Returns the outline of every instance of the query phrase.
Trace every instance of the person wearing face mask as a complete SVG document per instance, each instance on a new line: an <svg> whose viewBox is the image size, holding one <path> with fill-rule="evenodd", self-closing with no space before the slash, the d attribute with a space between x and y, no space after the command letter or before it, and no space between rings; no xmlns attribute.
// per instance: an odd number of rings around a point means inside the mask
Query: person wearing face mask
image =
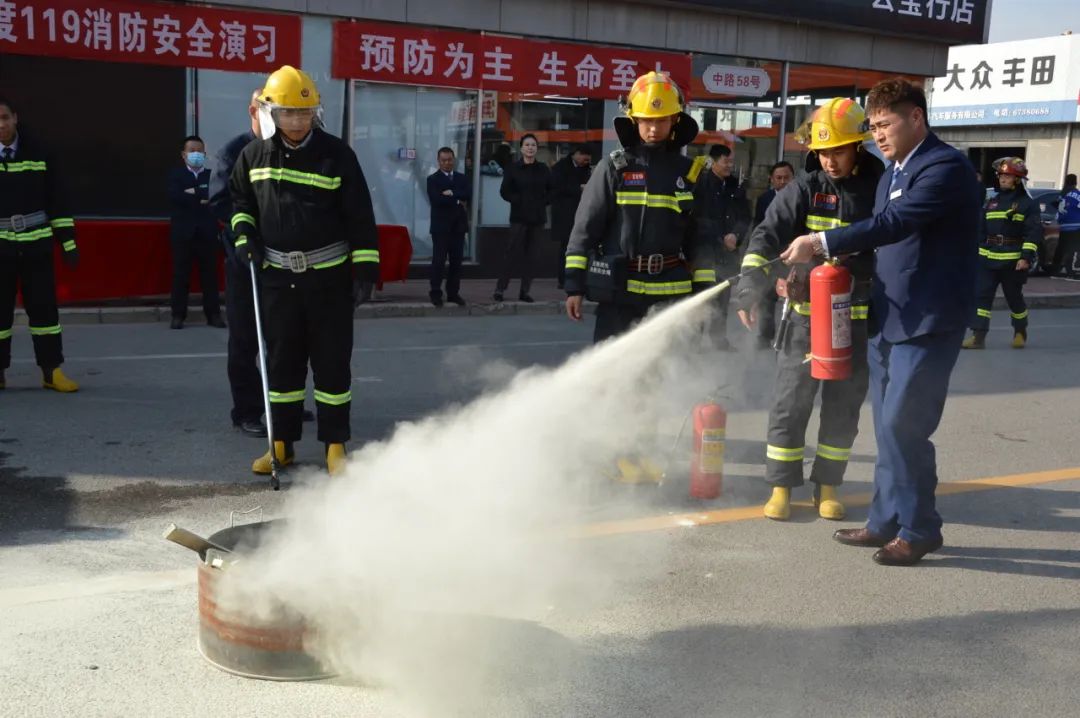
<svg viewBox="0 0 1080 718"><path fill-rule="evenodd" d="M766 457L766 481L773 490L763 515L776 521L789 519L791 490L802 485L806 430L820 385L822 399L816 454L810 476L820 517L831 520L841 520L846 512L838 494L858 428L860 410L869 386L867 318L874 258L870 252L849 256L842 261L852 274L852 373L849 379L822 382L813 378L805 359L810 351L809 274L820 260L799 264L784 280L767 271L748 274L738 285L738 316L747 329L754 330L770 287L789 303L787 330L779 337L773 404L769 417ZM774 197L763 219L752 234L742 265L744 270L762 266L779 255L800 234L848 225L871 216L883 163L862 147L869 135L863 128L865 111L852 99L837 97L818 108L796 134L796 139L808 146L807 172Z"/></svg>
<svg viewBox="0 0 1080 718"><path fill-rule="evenodd" d="M379 276L378 234L368 185L355 154L348 144L322 129L322 108L318 89L309 75L287 64L271 74L256 100L259 138L244 147L229 178L233 211L230 226L238 259L258 271L260 308L267 351L267 367L275 457L282 466L293 462L293 444L301 438L307 369L312 369L318 438L324 445L327 470L332 477L343 473L347 462L345 446L350 437L354 305L368 301ZM252 462L253 473L270 474L274 465L269 451Z"/></svg>
<svg viewBox="0 0 1080 718"><path fill-rule="evenodd" d="M193 261L198 263L204 314L210 327L224 328L220 307L216 264L217 254L217 222L209 206L209 188L211 173L206 167L205 143L198 136L189 136L184 139L180 155L184 166L171 168L168 176L167 187L170 209L170 236L173 264L173 275L171 301L171 329L182 329L187 316L189 282Z"/></svg>

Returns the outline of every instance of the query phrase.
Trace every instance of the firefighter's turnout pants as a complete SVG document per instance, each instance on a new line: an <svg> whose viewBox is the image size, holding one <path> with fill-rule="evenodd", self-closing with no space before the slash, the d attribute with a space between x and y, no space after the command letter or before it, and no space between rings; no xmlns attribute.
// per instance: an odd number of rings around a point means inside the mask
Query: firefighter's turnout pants
<svg viewBox="0 0 1080 718"><path fill-rule="evenodd" d="M0 371L9 369L16 293L21 290L23 304L27 314L37 365L48 370L63 364L61 330L56 300L52 245L51 239L47 244L48 250L38 246L17 249L0 257Z"/></svg>
<svg viewBox="0 0 1080 718"><path fill-rule="evenodd" d="M301 439L307 367L309 361L312 369L317 414L318 440L328 443L344 443L350 439L351 379L350 365L353 341L353 298L349 264L345 263L336 267L310 270L304 274L291 276L288 270L269 268L265 270L261 289L265 338L267 343L269 389L275 439L290 442Z"/></svg>
<svg viewBox="0 0 1080 718"><path fill-rule="evenodd" d="M853 369L851 377L845 380L820 381L811 377L810 366L805 360L810 351L809 317L793 311L790 325L778 357L773 406L770 412L766 457L766 480L771 486L796 487L803 484L803 465L805 454L805 434L818 389L821 383L820 425L816 453L809 480L820 485L838 485L842 482L858 427L861 406L867 393L869 376L867 360L867 323L865 319L854 319L852 323Z"/></svg>
<svg viewBox="0 0 1080 718"><path fill-rule="evenodd" d="M1015 260L1007 263L982 260L976 284L976 313L971 326L973 331L987 332L989 328L993 302L999 283L1009 307L1013 329L1018 332L1026 331L1028 324L1028 310L1022 289L1027 279L1027 272L1015 269Z"/></svg>

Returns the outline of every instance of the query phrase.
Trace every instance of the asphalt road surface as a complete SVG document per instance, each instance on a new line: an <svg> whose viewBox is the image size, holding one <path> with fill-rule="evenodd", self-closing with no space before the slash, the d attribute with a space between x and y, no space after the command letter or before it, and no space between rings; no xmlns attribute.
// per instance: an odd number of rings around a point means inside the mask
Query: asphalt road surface
<svg viewBox="0 0 1080 718"><path fill-rule="evenodd" d="M1011 351L999 314L987 350L962 355L937 443L947 546L915 569L879 568L866 551L838 545L829 538L837 524L818 520L807 504L785 525L756 517L766 492L760 481L770 357L740 350L724 360L746 369L743 385L731 401L725 495L713 502L691 502L679 471L660 489L634 489L642 499L609 511L600 498L589 540L632 568L603 604L552 609L540 620L476 616L467 640L491 644L501 659L481 672L456 665L424 666L454 691L413 696L358 680L276 683L238 678L210 667L196 652L195 556L159 538L170 521L208 535L228 523L230 511L261 505L266 516L279 515L289 491L272 494L248 469L265 444L231 430L224 355L227 332L196 326L177 332L156 323L65 328L66 369L84 388L72 397L42 391L25 332L19 331L0 409L0 715L7 716L672 716L1076 716L1080 698L1077 650L1080 628L1080 310L1033 311L1030 348ZM590 329L556 317L495 317L459 319L392 319L358 322L353 414L354 444L385 438L397 422L420 418L507 379L514 367L557 364L588 342ZM848 475L849 527L863 520L875 452L867 406ZM300 461L317 467L322 450L310 437L297 446Z"/></svg>

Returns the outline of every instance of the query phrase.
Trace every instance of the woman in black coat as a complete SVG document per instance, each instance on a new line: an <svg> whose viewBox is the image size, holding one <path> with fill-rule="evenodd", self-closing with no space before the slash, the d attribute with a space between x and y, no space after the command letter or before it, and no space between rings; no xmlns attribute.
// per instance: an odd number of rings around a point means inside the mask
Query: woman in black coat
<svg viewBox="0 0 1080 718"><path fill-rule="evenodd" d="M514 260L520 255L522 259L521 285L519 296L521 301L530 303L534 301L529 292L531 285L533 270L532 248L538 244L538 235L547 223L547 206L550 201L550 171L547 165L537 160L538 142L534 135L526 134L521 139L519 145L522 158L506 167L500 190L501 197L511 205L510 218L511 229L502 267L493 297L495 301L502 301L509 282Z"/></svg>

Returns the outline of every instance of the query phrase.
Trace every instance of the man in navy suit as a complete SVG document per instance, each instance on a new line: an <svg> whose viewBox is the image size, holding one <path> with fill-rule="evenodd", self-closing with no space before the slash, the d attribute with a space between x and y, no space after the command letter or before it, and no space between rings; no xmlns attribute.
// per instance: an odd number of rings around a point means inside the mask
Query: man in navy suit
<svg viewBox="0 0 1080 718"><path fill-rule="evenodd" d="M928 130L926 98L921 88L900 78L877 83L866 100L869 130L885 158L892 161L878 187L874 216L849 226L797 238L782 256L788 264L806 262L816 253L835 257L868 250L877 253L870 315L877 332L869 347L871 392L878 454L874 478L875 489L866 528L838 530L833 537L844 544L878 548L873 560L884 565L911 565L942 546L941 519L934 506L937 478L934 448L930 438L939 424L947 394L950 375L959 354L966 324L972 311L978 256L977 228L982 199L973 168L965 156Z"/></svg>
<svg viewBox="0 0 1080 718"><path fill-rule="evenodd" d="M433 243L433 252L429 296L436 307L444 306L442 284L445 265L449 258L449 269L446 273L446 299L463 307L466 303L459 293L461 268L468 225L466 207L471 197L471 189L465 175L454 170L456 160L454 151L448 147L442 147L437 154L439 170L427 177L427 192L431 209L430 230Z"/></svg>
<svg viewBox="0 0 1080 718"><path fill-rule="evenodd" d="M218 224L209 206L209 187L211 172L205 168L205 145L198 136L188 136L183 142L181 156L185 166L170 169L167 182L170 207L170 236L173 259L173 278L171 304L172 316L171 329L181 329L186 318L189 282L193 259L198 261L203 300L204 314L209 325L220 328L225 328L220 312L216 263L217 235Z"/></svg>

